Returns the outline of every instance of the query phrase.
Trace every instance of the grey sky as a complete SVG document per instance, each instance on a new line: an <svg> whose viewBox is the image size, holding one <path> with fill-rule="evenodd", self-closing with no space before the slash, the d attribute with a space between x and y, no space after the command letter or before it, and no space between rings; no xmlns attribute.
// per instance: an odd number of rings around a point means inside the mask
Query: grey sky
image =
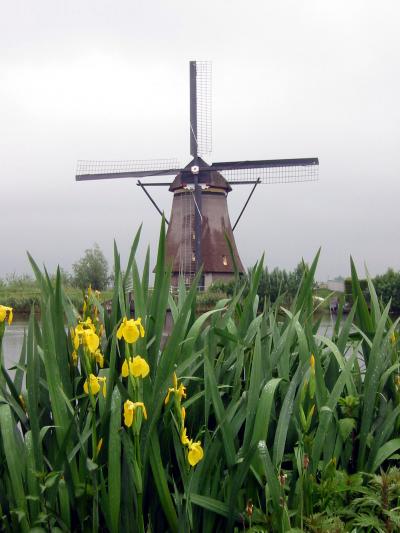
<svg viewBox="0 0 400 533"><path fill-rule="evenodd" d="M188 60L208 60L213 62L213 161L316 156L320 157L320 182L261 186L235 232L243 263L249 266L265 251L268 265L293 268L302 257L309 261L322 245L318 279L348 273L350 252L362 270L364 260L373 274L385 271L388 266L400 269L398 234L400 107L400 61L399 2L358 0L203 1L35 0L0 2L0 194L1 232L0 277L10 272L30 272L25 250L52 269L59 263L67 269L96 241L111 261L114 236L125 260L135 230L143 220L142 250L157 240L160 218L133 180L75 183L74 174L77 159L143 159L177 157L183 162L189 161L189 101ZM229 196L231 219L235 219L249 190L238 186ZM159 189L153 193L169 215L172 195Z"/></svg>

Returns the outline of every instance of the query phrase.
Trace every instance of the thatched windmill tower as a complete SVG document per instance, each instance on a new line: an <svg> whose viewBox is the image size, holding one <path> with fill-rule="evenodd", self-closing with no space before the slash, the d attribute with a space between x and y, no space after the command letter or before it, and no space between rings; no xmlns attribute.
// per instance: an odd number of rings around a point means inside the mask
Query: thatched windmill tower
<svg viewBox="0 0 400 533"><path fill-rule="evenodd" d="M191 61L190 66L190 151L193 158L190 163L183 168L174 160L130 161L114 162L78 161L76 181L124 178L150 178L162 176L175 176L173 181L143 183L138 179L137 183L144 191L157 210L161 211L146 188L152 186L168 186L174 196L167 235L167 255L173 266L172 284L176 285L180 274L184 277L186 283L190 283L194 276L201 268L203 273L200 283L201 287L207 287L217 279L227 280L232 277L236 269L240 272L244 271L235 242L233 232L258 183L284 183L314 180L318 178L318 159L314 158L226 162L207 164L201 156L211 153L211 63ZM230 222L227 203L227 197L232 185L242 185L253 184L252 189L233 228Z"/></svg>

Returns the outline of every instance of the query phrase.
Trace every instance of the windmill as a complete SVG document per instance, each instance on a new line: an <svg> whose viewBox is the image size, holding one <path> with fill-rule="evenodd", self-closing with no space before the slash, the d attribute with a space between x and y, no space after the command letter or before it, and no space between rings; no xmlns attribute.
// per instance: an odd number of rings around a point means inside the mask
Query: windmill
<svg viewBox="0 0 400 533"><path fill-rule="evenodd" d="M189 284L197 272L202 268L201 286L206 287L217 279L225 280L231 278L236 268L240 273L244 270L234 239L233 232L258 184L302 182L318 179L318 158L311 158L220 162L208 164L203 158L211 153L211 64L207 62L190 61L190 152L193 159L183 168L176 160L124 161L78 161L76 181L129 178L138 178L137 185L141 187L158 212L163 214L147 189L152 186L168 186L173 195L172 209L166 237L166 255L172 263L172 285L176 285L180 274L184 276L185 282ZM234 185L254 185L233 227L230 222L226 197ZM142 178L170 177L175 176L173 181L153 181L141 182Z"/></svg>

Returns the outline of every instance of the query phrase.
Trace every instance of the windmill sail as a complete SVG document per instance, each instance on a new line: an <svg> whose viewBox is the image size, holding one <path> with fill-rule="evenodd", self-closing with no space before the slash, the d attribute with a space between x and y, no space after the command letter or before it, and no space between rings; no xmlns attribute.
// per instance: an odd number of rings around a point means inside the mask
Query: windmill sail
<svg viewBox="0 0 400 533"><path fill-rule="evenodd" d="M76 181L97 180L105 179L136 178L169 175L176 175L180 170L181 166L177 159L154 159L152 160L136 160L114 161L79 160L77 165L76 176Z"/></svg>
<svg viewBox="0 0 400 533"><path fill-rule="evenodd" d="M211 153L212 149L212 130L211 79L212 67L210 61L190 61L190 151L192 156L197 157L198 155L205 156Z"/></svg>
<svg viewBox="0 0 400 533"><path fill-rule="evenodd" d="M245 161L213 163L212 168L222 173L229 183L234 184L238 184L255 183L258 179L260 183L267 184L312 181L318 180L319 174L319 165L318 158L300 158L298 159L290 159L268 160Z"/></svg>

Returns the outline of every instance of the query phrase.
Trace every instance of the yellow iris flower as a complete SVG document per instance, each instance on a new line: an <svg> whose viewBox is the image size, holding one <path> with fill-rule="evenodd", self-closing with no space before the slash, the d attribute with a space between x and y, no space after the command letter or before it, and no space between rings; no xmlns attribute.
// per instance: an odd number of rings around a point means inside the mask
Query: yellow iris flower
<svg viewBox="0 0 400 533"><path fill-rule="evenodd" d="M139 337L144 337L145 331L141 323L141 317L136 320L132 319L128 320L125 316L122 322L117 331L117 337L119 340L123 337L126 342L130 344L135 343Z"/></svg>
<svg viewBox="0 0 400 533"><path fill-rule="evenodd" d="M106 397L106 377L100 377L93 375L95 374L90 374L89 378L87 378L85 382L83 387L86 394L89 394L89 387L91 392L94 395L98 394L100 390L100 383L103 383L102 392L103 396Z"/></svg>
<svg viewBox="0 0 400 533"><path fill-rule="evenodd" d="M121 374L123 378L128 377L129 373L135 377L140 377L144 378L149 374L150 368L146 360L140 356L130 357L129 361L125 360L123 364L121 370Z"/></svg>
<svg viewBox="0 0 400 533"><path fill-rule="evenodd" d="M78 350L80 343L88 347L89 350L93 355L99 347L100 341L99 337L96 333L96 329L90 317L85 321L80 323L76 326L75 330L71 331L72 340L73 340L74 349Z"/></svg>
<svg viewBox="0 0 400 533"><path fill-rule="evenodd" d="M73 330L72 329L71 333L74 349L75 351L79 349L80 342L80 338L79 335L75 334L75 331Z"/></svg>
<svg viewBox="0 0 400 533"><path fill-rule="evenodd" d="M8 314L8 324L11 325L13 318L13 309L14 308L1 305L0 306L0 322L4 322L7 316L7 312Z"/></svg>
<svg viewBox="0 0 400 533"><path fill-rule="evenodd" d="M133 402L129 400L126 400L124 404L124 423L128 428L132 425L136 409L141 408L143 413L143 417L147 420L147 412L145 406L143 402Z"/></svg>
<svg viewBox="0 0 400 533"><path fill-rule="evenodd" d="M91 353L95 353L99 346L100 340L96 333L89 329L85 330L82 337L83 343L85 345L86 345Z"/></svg>
<svg viewBox="0 0 400 533"><path fill-rule="evenodd" d="M310 359L310 364L312 372L315 373L315 358L313 354L311 354Z"/></svg>
<svg viewBox="0 0 400 533"><path fill-rule="evenodd" d="M81 321L77 327L76 329L81 331L82 330L87 329L91 329L94 333L95 331L95 326L92 321L91 317L88 317L85 321Z"/></svg>
<svg viewBox="0 0 400 533"><path fill-rule="evenodd" d="M200 441L195 442L189 441L188 445L187 443L188 449L188 461L191 466L194 466L203 459L204 453Z"/></svg>
<svg viewBox="0 0 400 533"><path fill-rule="evenodd" d="M189 445L190 441L187 435L187 429L184 427L183 426L181 433L181 441L183 445Z"/></svg>
<svg viewBox="0 0 400 533"><path fill-rule="evenodd" d="M100 368L103 368L104 366L104 357L101 353L99 349L97 349L94 354L95 359Z"/></svg>
<svg viewBox="0 0 400 533"><path fill-rule="evenodd" d="M74 366L77 366L78 362L78 355L75 349L72 353L72 359Z"/></svg>
<svg viewBox="0 0 400 533"><path fill-rule="evenodd" d="M175 372L174 371L173 378L173 387L168 389L168 391L167 395L165 399L165 405L169 403L170 396L173 392L178 398L179 403L183 399L181 398L186 398L186 388L182 383L178 385L178 380Z"/></svg>

